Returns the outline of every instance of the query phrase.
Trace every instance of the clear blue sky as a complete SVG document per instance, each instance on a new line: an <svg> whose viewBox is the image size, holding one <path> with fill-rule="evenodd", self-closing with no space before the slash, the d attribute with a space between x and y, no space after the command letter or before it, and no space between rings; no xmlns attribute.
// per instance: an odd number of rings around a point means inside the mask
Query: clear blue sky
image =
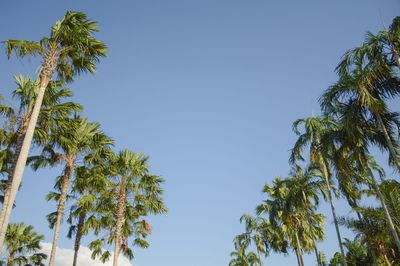
<svg viewBox="0 0 400 266"><path fill-rule="evenodd" d="M88 119L99 121L106 132L116 140L118 149L126 147L149 155L153 171L166 179L165 199L169 209L169 215L151 219L154 231L149 250L137 250L135 266L216 266L227 265L233 247L232 238L243 229L238 220L244 212L251 212L261 200L261 187L275 176L288 174L288 154L295 140L290 126L294 119L318 112L317 100L323 89L335 81L334 67L345 51L361 42L366 30L375 31L390 24L393 17L400 14L400 4L397 0L277 1L212 0L80 1L30 1L15 0L0 2L0 39L37 39L48 34L51 25L69 9L84 11L101 25L98 38L108 43L109 57L101 61L96 76L85 75L69 86L75 93L74 100L83 104ZM43 197L51 189L59 169L35 172L27 171L12 220L31 224L51 242L52 232L48 230L45 215L55 209L54 203L47 203ZM7 60L2 51L0 57L0 92L7 97L14 87L12 75L21 73L35 76L38 65L36 60L27 61ZM320 246L329 255L337 250L330 218L328 215L328 239ZM265 265L295 265L295 255L288 257L272 255ZM62 238L60 247L72 248L72 242ZM306 264L311 266L314 256L306 257ZM339 205L340 214L346 214L348 209ZM66 235L66 226L61 233Z"/></svg>

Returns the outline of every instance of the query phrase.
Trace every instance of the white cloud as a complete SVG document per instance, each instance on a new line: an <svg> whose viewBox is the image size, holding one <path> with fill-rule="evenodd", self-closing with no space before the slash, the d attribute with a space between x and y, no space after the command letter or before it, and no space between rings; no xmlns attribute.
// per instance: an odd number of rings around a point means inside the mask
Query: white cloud
<svg viewBox="0 0 400 266"><path fill-rule="evenodd" d="M90 257L91 254L90 249L84 246L81 246L79 251L77 265L82 266L111 266L112 264L113 253L112 252L110 260L103 264L100 260L92 260ZM56 254L55 265L60 266L68 266L72 265L74 253L73 249L57 248ZM42 242L41 244L42 248L42 252L49 255L51 250L51 243ZM119 266L132 266L128 259L120 255L119 262ZM46 261L45 265L48 262Z"/></svg>

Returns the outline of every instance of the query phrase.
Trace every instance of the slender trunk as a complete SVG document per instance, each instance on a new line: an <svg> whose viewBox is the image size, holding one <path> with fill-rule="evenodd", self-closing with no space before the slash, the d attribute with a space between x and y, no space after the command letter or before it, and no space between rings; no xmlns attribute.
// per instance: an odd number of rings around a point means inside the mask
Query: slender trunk
<svg viewBox="0 0 400 266"><path fill-rule="evenodd" d="M379 187L378 186L374 177L372 174L372 171L370 170L372 186L376 193L379 199L383 209L389 225L391 233L395 241L397 247L400 252L400 240L398 234L396 230L392 219L386 204L384 197L381 192Z"/></svg>
<svg viewBox="0 0 400 266"><path fill-rule="evenodd" d="M33 136L36 125L39 115L46 89L55 71L59 55L56 43L51 43L44 55L39 76L40 80L39 90L35 102L28 124L25 136L24 137L20 153L19 154L12 177L9 200L7 206L4 206L4 218L0 227L0 250L3 250L5 236L11 213L16 197L19 188L21 183Z"/></svg>
<svg viewBox="0 0 400 266"><path fill-rule="evenodd" d="M15 256L14 252L12 252L8 255L10 256L7 258L7 266L13 266L14 264L14 256Z"/></svg>
<svg viewBox="0 0 400 266"><path fill-rule="evenodd" d="M311 234L312 243L316 256L317 261L317 265L320 266L321 264L321 263L318 251L316 244L316 240L311 227L311 224L309 216L307 214L307 220L310 226L310 230ZM306 207L307 204L307 201L305 192L303 191L302 190L303 201Z"/></svg>
<svg viewBox="0 0 400 266"><path fill-rule="evenodd" d="M324 175L328 196L328 200L330 204L332 214L334 221L335 228L340 249L341 253L343 257L343 262L344 266L347 266L346 256L345 255L341 237L340 231L336 214L335 207L333 202L331 188L329 178L329 172L326 163L322 160L322 164Z"/></svg>
<svg viewBox="0 0 400 266"><path fill-rule="evenodd" d="M386 127L384 123L383 122L381 115L377 113L374 113L375 116L381 129L385 139L386 143L388 146L390 154L393 159L393 161L395 164L398 170L400 170L400 162L396 151L394 147L391 139L389 135Z"/></svg>
<svg viewBox="0 0 400 266"><path fill-rule="evenodd" d="M313 245L313 246L316 257L317 263L318 266L319 266L323 265L321 264L319 252L315 243L315 241Z"/></svg>
<svg viewBox="0 0 400 266"><path fill-rule="evenodd" d="M48 84L51 78L41 78L40 86L33 110L29 121L28 126L23 142L19 156L14 170L10 188L10 193L8 202L7 206L3 206L4 212L5 210L3 223L1 224L0 231L0 250L2 250L4 245L4 240L12 209L19 187L21 183L32 140L42 103L45 91Z"/></svg>
<svg viewBox="0 0 400 266"><path fill-rule="evenodd" d="M30 114L26 114L22 119L21 123L17 131L15 138L15 148L13 154L12 154L9 162L10 166L10 168L8 174L7 183L7 187L4 194L4 197L0 214L0 231L1 233L1 228L4 223L4 220L8 204L10 199L11 191L12 176L14 172L17 161L22 148L24 137L25 136L28 125L29 120L30 118ZM12 147L7 147L10 148ZM11 208L13 207L12 205Z"/></svg>
<svg viewBox="0 0 400 266"><path fill-rule="evenodd" d="M259 261L259 265L262 266L263 266L263 262L261 258L260 250L257 248L257 254Z"/></svg>
<svg viewBox="0 0 400 266"><path fill-rule="evenodd" d="M297 228L295 234L296 245L295 249L298 263L299 266L303 266L304 265L303 263L303 259L302 259L300 243L297 231Z"/></svg>
<svg viewBox="0 0 400 266"><path fill-rule="evenodd" d="M114 253L113 266L118 266L118 261L121 248L122 234L122 228L123 224L125 221L124 216L125 210L126 204L125 206L126 194L125 181L123 177L119 185L119 196L117 206L117 217L115 233L115 246Z"/></svg>
<svg viewBox="0 0 400 266"><path fill-rule="evenodd" d="M83 228L86 216L86 212L81 212L79 215L77 229L74 246L74 251L73 266L76 266L77 264L77 259L80 246L81 239L83 235Z"/></svg>
<svg viewBox="0 0 400 266"><path fill-rule="evenodd" d="M371 252L371 254L373 262L373 266L378 266L378 263L377 256L374 249L373 249L369 243L366 243L367 246L369 251ZM360 213L357 210L355 211L359 221L362 222L363 220L363 219ZM358 208L358 205L356 200L354 200L354 207L357 208Z"/></svg>
<svg viewBox="0 0 400 266"><path fill-rule="evenodd" d="M393 49L394 59L395 57L395 62L398 68L400 68L400 58L399 54L396 49Z"/></svg>
<svg viewBox="0 0 400 266"><path fill-rule="evenodd" d="M391 266L392 265L388 258L386 253L383 255L384 259L384 260L387 266Z"/></svg>
<svg viewBox="0 0 400 266"><path fill-rule="evenodd" d="M55 264L55 256L58 243L59 233L62 220L67 196L69 187L72 177L74 169L74 156L70 156L66 158L66 164L63 177L62 176L61 192L57 208L57 218L55 226L52 247L49 260L49 266L54 266Z"/></svg>

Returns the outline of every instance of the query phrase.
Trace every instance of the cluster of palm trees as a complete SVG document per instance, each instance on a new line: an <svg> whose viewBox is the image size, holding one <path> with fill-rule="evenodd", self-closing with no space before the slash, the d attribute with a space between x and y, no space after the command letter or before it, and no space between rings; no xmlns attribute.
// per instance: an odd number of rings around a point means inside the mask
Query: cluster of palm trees
<svg viewBox="0 0 400 266"><path fill-rule="evenodd" d="M254 215L245 215L240 219L245 225L245 232L234 238L235 250L232 254L231 266L262 265L265 257L272 252L288 255L291 249L296 253L298 265L303 266L303 253L315 253L316 265L400 265L400 183L395 179L386 177L384 170L380 167L370 150L378 148L382 154L388 154L388 167L396 176L400 170L400 150L399 139L400 119L399 114L389 109L390 102L398 100L400 95L400 17L396 17L388 29L384 29L376 34L368 32L362 45L348 51L342 58L336 69L338 74L338 81L323 92L320 101L322 111L321 115L296 120L293 124L293 129L298 137L289 159L291 170L289 176L284 178L278 177L264 187L265 198L257 208ZM328 201L337 237L339 251L328 261L323 253L318 250L318 243L324 240L325 217L319 211L320 201ZM333 201L340 198L345 200L353 212L346 217L339 217ZM346 227L355 233L354 239L342 239L340 226Z"/></svg>
<svg viewBox="0 0 400 266"><path fill-rule="evenodd" d="M42 38L39 42L19 40L4 41L8 58L14 53L17 57L34 56L41 56L41 63L38 79L21 76L16 77L17 87L13 93L13 99L19 103L17 107L9 106L2 101L0 105L1 120L3 125L0 131L0 173L6 178L1 182L2 206L0 214L0 248L6 255L3 265L42 265L47 256L40 252L40 242L44 238L34 232L32 227L21 224L9 224L10 214L15 205L15 199L20 186L25 166L30 165L35 170L45 167L61 166L63 170L55 180L54 190L47 195L47 199L56 202L56 210L47 217L54 234L49 261L50 266L54 266L61 224L65 215L70 226L67 237L75 237L73 265L77 265L78 254L82 237L91 233L98 237L89 244L93 259L98 257L104 262L111 258L109 246L114 244L113 265L117 266L120 252L132 260L134 254L133 247L149 247L145 237L151 233L151 227L145 218L150 214L161 214L167 211L162 198L162 178L151 173L147 157L127 149L117 152L113 151L114 140L102 131L99 123L90 121L81 114L82 106L69 100L72 95L72 91L64 86L68 83L72 82L76 76L87 72L94 73L99 60L106 55L106 45L94 37L94 33L98 31L97 23L88 19L84 13L68 11L63 18L52 27L49 36ZM28 154L31 146L35 147L36 154Z"/></svg>

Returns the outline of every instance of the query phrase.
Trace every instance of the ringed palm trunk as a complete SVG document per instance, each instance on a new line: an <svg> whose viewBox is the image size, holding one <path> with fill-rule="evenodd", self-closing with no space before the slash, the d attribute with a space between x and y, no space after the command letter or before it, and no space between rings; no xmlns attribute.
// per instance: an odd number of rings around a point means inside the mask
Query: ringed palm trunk
<svg viewBox="0 0 400 266"><path fill-rule="evenodd" d="M316 257L317 261L317 265L320 266L321 264L319 253L317 248L315 238L311 228L310 228L312 243L313 247ZM306 197L306 196L304 191L302 191L303 201L306 207L307 204ZM311 226L311 223L308 215L307 217L308 222Z"/></svg>
<svg viewBox="0 0 400 266"><path fill-rule="evenodd" d="M54 266L55 264L55 259L56 251L58 243L59 234L61 223L63 217L66 200L70 182L73 174L74 168L74 157L68 157L67 160L61 187L61 194L58 202L57 211L57 218L55 226L52 247L49 260L49 266Z"/></svg>
<svg viewBox="0 0 400 266"><path fill-rule="evenodd" d="M392 219L386 204L384 197L381 192L380 189L377 184L375 179L372 174L371 170L370 170L372 186L378 197L383 209L388 223L390 228L391 233L395 241L398 251L400 251L400 240L398 234L396 230Z"/></svg>
<svg viewBox="0 0 400 266"><path fill-rule="evenodd" d="M263 266L263 262L261 258L261 254L259 249L257 247L257 254L259 262L259 265L262 266Z"/></svg>
<svg viewBox="0 0 400 266"><path fill-rule="evenodd" d="M118 261L120 253L121 248L122 232L122 228L124 221L125 206L126 194L125 181L123 177L119 186L119 196L117 204L117 217L115 233L115 246L114 251L113 266L118 266Z"/></svg>
<svg viewBox="0 0 400 266"><path fill-rule="evenodd" d="M397 153L393 145L392 140L391 140L386 127L384 123L383 122L381 115L377 113L374 114L383 133L384 137L389 149L390 154L393 159L396 166L399 171L400 169L400 162L398 158Z"/></svg>
<svg viewBox="0 0 400 266"><path fill-rule="evenodd" d="M373 266L378 266L378 261L377 256L375 251L368 242L367 244L366 242L367 247L371 253L372 258L373 262ZM362 222L363 220L363 219L360 213L356 209L356 214L359 221ZM351 208L358 208L358 205L356 200L355 199L353 204L355 206Z"/></svg>
<svg viewBox="0 0 400 266"><path fill-rule="evenodd" d="M54 73L58 58L57 46L53 45L45 54L40 75L40 84L38 93L29 121L27 129L13 174L10 189L10 193L7 206L3 206L4 212L4 218L0 227L0 250L3 250L5 236L11 213L13 204L14 204L19 187L21 183L32 140L34 132L39 115L42 104L45 91Z"/></svg>
<svg viewBox="0 0 400 266"><path fill-rule="evenodd" d="M296 255L298 263L299 266L304 266L302 257L301 252L300 242L299 239L297 229L294 230L296 230L295 232L296 248L295 247Z"/></svg>
<svg viewBox="0 0 400 266"><path fill-rule="evenodd" d="M10 163L11 167L10 171L8 175L8 179L7 181L8 185L5 191L4 196L2 207L0 214L0 230L1 232L1 227L4 223L4 220L7 207L9 203L11 191L12 176L21 150L25 134L26 134L27 129L30 116L27 113L22 119L22 121L18 129L15 140L15 150L10 159Z"/></svg>
<svg viewBox="0 0 400 266"><path fill-rule="evenodd" d="M329 180L329 172L326 164L324 160L322 158L321 162L323 170L323 173L328 194L328 200L330 205L333 218L338 241L341 253L343 257L343 262L344 266L347 266L346 257L345 255L343 246L339 227L337 218L336 213L335 207L333 202L331 188Z"/></svg>
<svg viewBox="0 0 400 266"><path fill-rule="evenodd" d="M14 265L13 261L14 263L14 255L15 257L14 253L10 253L9 257L7 259L7 266L13 266Z"/></svg>
<svg viewBox="0 0 400 266"><path fill-rule="evenodd" d="M86 216L86 212L81 212L79 215L77 229L74 246L74 251L73 266L76 266L77 264L78 253L79 251L81 239L83 235L83 228Z"/></svg>

